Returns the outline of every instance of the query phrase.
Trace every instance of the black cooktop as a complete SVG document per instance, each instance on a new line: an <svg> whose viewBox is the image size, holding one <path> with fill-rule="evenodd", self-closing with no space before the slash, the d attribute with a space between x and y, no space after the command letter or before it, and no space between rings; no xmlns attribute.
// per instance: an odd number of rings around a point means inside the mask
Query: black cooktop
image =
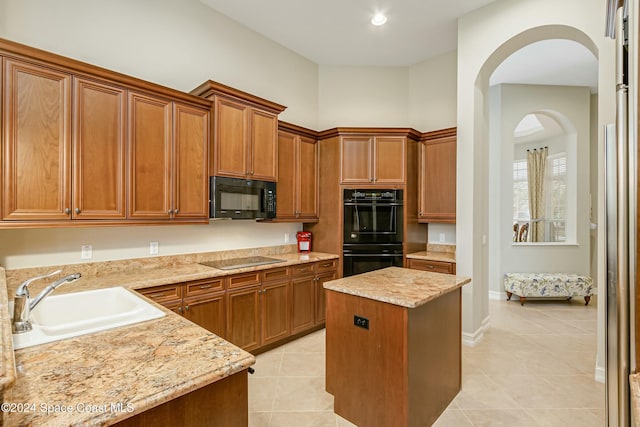
<svg viewBox="0 0 640 427"><path fill-rule="evenodd" d="M218 260L200 263L202 265L223 270L229 270L248 267L285 262L285 260L260 256L252 256L246 257L239 258Z"/></svg>

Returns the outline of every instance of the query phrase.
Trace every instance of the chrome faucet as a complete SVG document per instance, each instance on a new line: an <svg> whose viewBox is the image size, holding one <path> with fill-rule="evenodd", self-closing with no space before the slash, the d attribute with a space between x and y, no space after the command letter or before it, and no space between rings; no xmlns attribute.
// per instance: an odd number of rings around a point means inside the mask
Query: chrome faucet
<svg viewBox="0 0 640 427"><path fill-rule="evenodd" d="M50 293L63 284L72 282L80 278L81 274L77 273L66 276L57 280L48 286L42 291L31 301L28 286L34 281L50 277L58 274L63 270L58 270L51 273L29 279L23 282L17 289L14 299L14 309L12 327L13 333L23 333L32 330L32 326L29 319L31 311Z"/></svg>

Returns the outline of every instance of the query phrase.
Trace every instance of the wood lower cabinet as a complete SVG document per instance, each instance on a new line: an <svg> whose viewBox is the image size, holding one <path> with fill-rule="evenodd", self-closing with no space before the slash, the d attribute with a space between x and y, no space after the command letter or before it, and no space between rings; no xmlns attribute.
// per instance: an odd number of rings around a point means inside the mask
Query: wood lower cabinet
<svg viewBox="0 0 640 427"><path fill-rule="evenodd" d="M407 138L392 136L370 136L341 136L341 184L369 184L390 185L406 183L406 171L405 162Z"/></svg>
<svg viewBox="0 0 640 427"><path fill-rule="evenodd" d="M255 351L285 340L292 335L316 329L325 322L325 293L323 282L336 279L338 259L285 266L215 278L143 289L138 292L247 351Z"/></svg>
<svg viewBox="0 0 640 427"><path fill-rule="evenodd" d="M318 220L318 145L315 138L307 135L312 135L312 131L289 124L280 121L280 130L278 134L278 173L276 215L277 219L311 222Z"/></svg>
<svg viewBox="0 0 640 427"><path fill-rule="evenodd" d="M428 271L447 274L456 274L456 264L451 262L428 260L419 259L411 258L407 259L408 268L417 270Z"/></svg>
<svg viewBox="0 0 640 427"><path fill-rule="evenodd" d="M455 223L456 219L456 134L456 128L451 128L424 134L421 140L419 189L418 218L420 222L430 222Z"/></svg>
<svg viewBox="0 0 640 427"><path fill-rule="evenodd" d="M72 76L68 73L14 59L4 58L2 90L3 132L2 138L3 220L54 220L69 219L71 214L71 96Z"/></svg>
<svg viewBox="0 0 640 427"><path fill-rule="evenodd" d="M217 278L143 289L138 292L171 310L183 316L202 327L224 338L226 334L226 301L225 294L226 278Z"/></svg>
<svg viewBox="0 0 640 427"><path fill-rule="evenodd" d="M180 427L220 426L231 427L246 427L248 423L248 388L247 369L176 398L115 424L115 426L124 427L165 426Z"/></svg>

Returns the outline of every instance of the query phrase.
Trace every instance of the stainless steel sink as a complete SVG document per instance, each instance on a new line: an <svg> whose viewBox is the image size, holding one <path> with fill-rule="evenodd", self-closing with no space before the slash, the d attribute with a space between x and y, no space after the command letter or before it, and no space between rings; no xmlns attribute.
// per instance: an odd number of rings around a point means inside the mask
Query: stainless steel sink
<svg viewBox="0 0 640 427"><path fill-rule="evenodd" d="M223 270L229 270L254 266L278 263L285 262L285 260L260 256L250 256L252 257L247 257L219 260L201 263L199 264Z"/></svg>

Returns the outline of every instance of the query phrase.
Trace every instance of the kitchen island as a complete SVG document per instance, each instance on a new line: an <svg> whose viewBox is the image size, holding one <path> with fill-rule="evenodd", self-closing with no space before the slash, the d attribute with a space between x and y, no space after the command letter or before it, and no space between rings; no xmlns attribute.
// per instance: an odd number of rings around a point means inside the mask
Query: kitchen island
<svg viewBox="0 0 640 427"><path fill-rule="evenodd" d="M326 391L334 396L335 413L360 426L428 426L435 421L461 389L461 287L472 280L452 275L390 267L383 269L324 283L327 295L326 342Z"/></svg>

